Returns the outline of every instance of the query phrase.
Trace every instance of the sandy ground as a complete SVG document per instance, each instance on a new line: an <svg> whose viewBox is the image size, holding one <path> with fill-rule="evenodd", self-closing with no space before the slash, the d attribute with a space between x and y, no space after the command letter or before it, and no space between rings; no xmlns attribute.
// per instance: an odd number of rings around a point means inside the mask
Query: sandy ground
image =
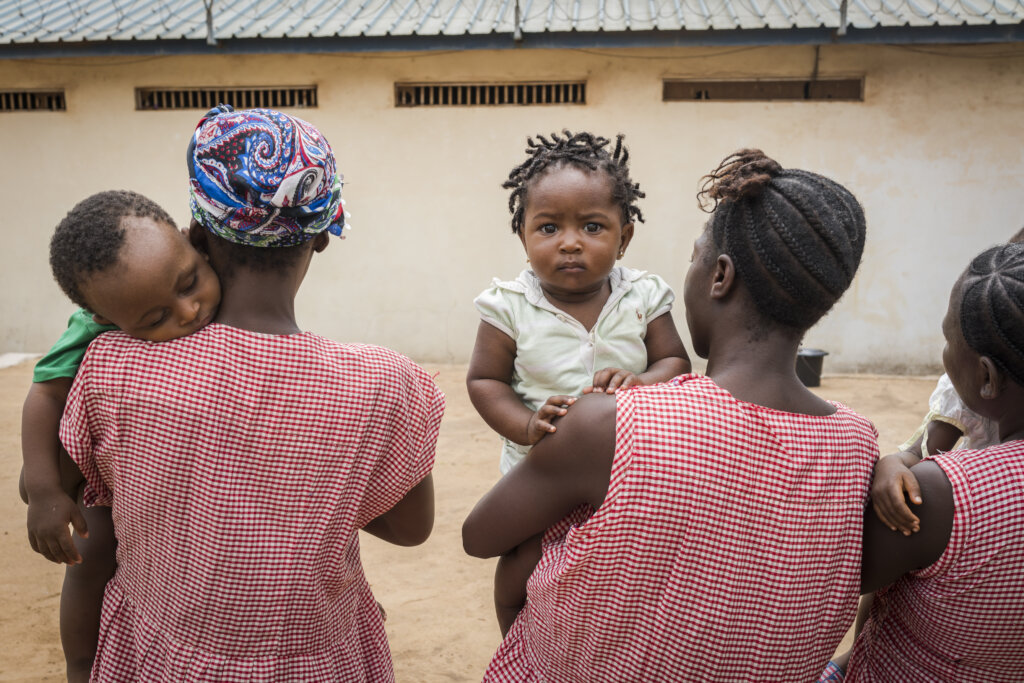
<svg viewBox="0 0 1024 683"><path fill-rule="evenodd" d="M434 533L427 543L415 548L395 548L363 534L363 563L376 595L389 614L387 628L399 683L478 680L500 640L491 605L493 561L481 561L463 555L459 530L466 514L497 477L498 440L471 407L464 389L465 366L431 366L449 401L441 431L435 474L437 513ZM20 460L20 415L22 402L31 381L32 361L0 370L0 489L7 493L0 498L0 578L4 605L0 625L0 642L6 643L4 656L0 658L0 681L63 681L63 660L58 637L58 606L63 570L30 551L25 534L25 509L16 492ZM826 398L841 401L875 421L885 454L914 430L923 414L936 378L913 378L826 375L818 392Z"/></svg>

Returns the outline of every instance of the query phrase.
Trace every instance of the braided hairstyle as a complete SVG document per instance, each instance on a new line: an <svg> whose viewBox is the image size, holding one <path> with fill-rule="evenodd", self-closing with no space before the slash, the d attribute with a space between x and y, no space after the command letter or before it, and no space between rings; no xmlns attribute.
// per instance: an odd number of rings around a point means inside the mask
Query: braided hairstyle
<svg viewBox="0 0 1024 683"><path fill-rule="evenodd" d="M967 345L979 355L986 356L1020 385L1024 386L1024 243L1011 243L990 248L974 258L962 277L960 284L960 327Z"/></svg>
<svg viewBox="0 0 1024 683"><path fill-rule="evenodd" d="M89 309L80 288L82 280L92 273L103 271L115 264L125 240L126 230L121 221L129 217L150 218L157 222L165 223L176 230L175 222L164 209L151 200L135 192L121 190L96 193L76 204L58 225L51 239L49 261L54 278L67 296L80 307Z"/></svg>
<svg viewBox="0 0 1024 683"><path fill-rule="evenodd" d="M617 135L613 152L607 150L610 140L587 132L575 133L563 129L563 135L552 134L550 140L542 135L527 138L527 160L512 170L501 187L512 190L509 200L509 209L512 214L512 230L514 234L521 234L524 221L524 208L526 204L528 190L534 181L549 170L567 165L590 171L602 170L612 179L612 201L621 207L623 224L635 221L645 221L635 201L646 196L630 178L628 165L629 153L622 141L625 135Z"/></svg>
<svg viewBox="0 0 1024 683"><path fill-rule="evenodd" d="M739 278L743 281L764 321L804 331L830 310L850 285L860 263L865 241L865 219L861 206L852 194L842 186L817 174L797 169L785 169L758 149L743 149L724 159L715 171L705 176L697 199L701 208L712 213L709 225L714 246L732 258Z"/></svg>

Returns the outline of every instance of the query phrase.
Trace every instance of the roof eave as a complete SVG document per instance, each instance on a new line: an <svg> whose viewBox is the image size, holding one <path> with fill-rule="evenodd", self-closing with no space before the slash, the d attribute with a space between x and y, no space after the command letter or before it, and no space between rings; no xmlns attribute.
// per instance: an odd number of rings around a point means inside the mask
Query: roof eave
<svg viewBox="0 0 1024 683"><path fill-rule="evenodd" d="M527 33L517 42L510 33L439 35L222 39L210 46L205 39L135 40L0 44L0 59L67 58L85 57L256 54L407 52L468 50L591 48L629 48L833 44L944 44L1007 43L1024 41L1024 23L944 26L849 28L841 37L830 27L779 29L607 31L583 31Z"/></svg>

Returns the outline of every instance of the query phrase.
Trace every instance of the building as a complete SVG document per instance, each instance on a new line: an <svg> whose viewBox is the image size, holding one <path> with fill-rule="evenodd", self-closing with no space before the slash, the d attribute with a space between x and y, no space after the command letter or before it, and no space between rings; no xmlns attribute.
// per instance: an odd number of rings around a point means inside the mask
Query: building
<svg viewBox="0 0 1024 683"><path fill-rule="evenodd" d="M1024 227L1024 0L373 0L207 0L0 0L0 184L7 213L0 256L0 351L43 351L57 337L71 309L50 277L46 249L52 228L76 201L95 191L128 187L156 199L182 224L189 220L183 151L199 117L215 101L277 107L316 123L335 147L355 230L317 258L298 303L300 324L334 338L384 344L425 362L466 362L479 320L470 300L496 276L509 280L526 265L519 241L510 233L504 178L523 157L526 135L567 129L626 134L645 218L624 262L665 276L680 294L693 242L705 219L694 199L700 177L736 148L758 146L785 165L821 172L851 187L867 209L869 236L863 266L849 294L804 341L832 352L825 370L935 370L942 344L939 326L951 285L972 254ZM681 301L675 317L686 340Z"/></svg>

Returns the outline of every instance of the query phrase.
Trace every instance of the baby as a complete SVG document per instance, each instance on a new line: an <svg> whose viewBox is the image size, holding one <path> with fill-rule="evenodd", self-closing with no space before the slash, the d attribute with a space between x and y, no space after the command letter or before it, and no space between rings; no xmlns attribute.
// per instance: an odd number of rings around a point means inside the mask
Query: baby
<svg viewBox="0 0 1024 683"><path fill-rule="evenodd" d="M28 528L31 547L51 561L68 564L61 600L61 633L69 681L87 680L95 653L104 588L115 569L115 542L109 507L82 507L78 501L83 476L59 446L58 428L70 388L89 343L104 331L118 329L143 340L160 342L182 337L203 327L215 318L221 298L220 282L204 256L193 247L164 209L145 197L127 190L96 193L76 205L59 224L51 241L50 262L56 280L68 297L82 308L71 316L67 330L35 367L32 386L24 404L22 429L23 467L22 496L28 504ZM74 539L68 524L78 533Z"/></svg>

